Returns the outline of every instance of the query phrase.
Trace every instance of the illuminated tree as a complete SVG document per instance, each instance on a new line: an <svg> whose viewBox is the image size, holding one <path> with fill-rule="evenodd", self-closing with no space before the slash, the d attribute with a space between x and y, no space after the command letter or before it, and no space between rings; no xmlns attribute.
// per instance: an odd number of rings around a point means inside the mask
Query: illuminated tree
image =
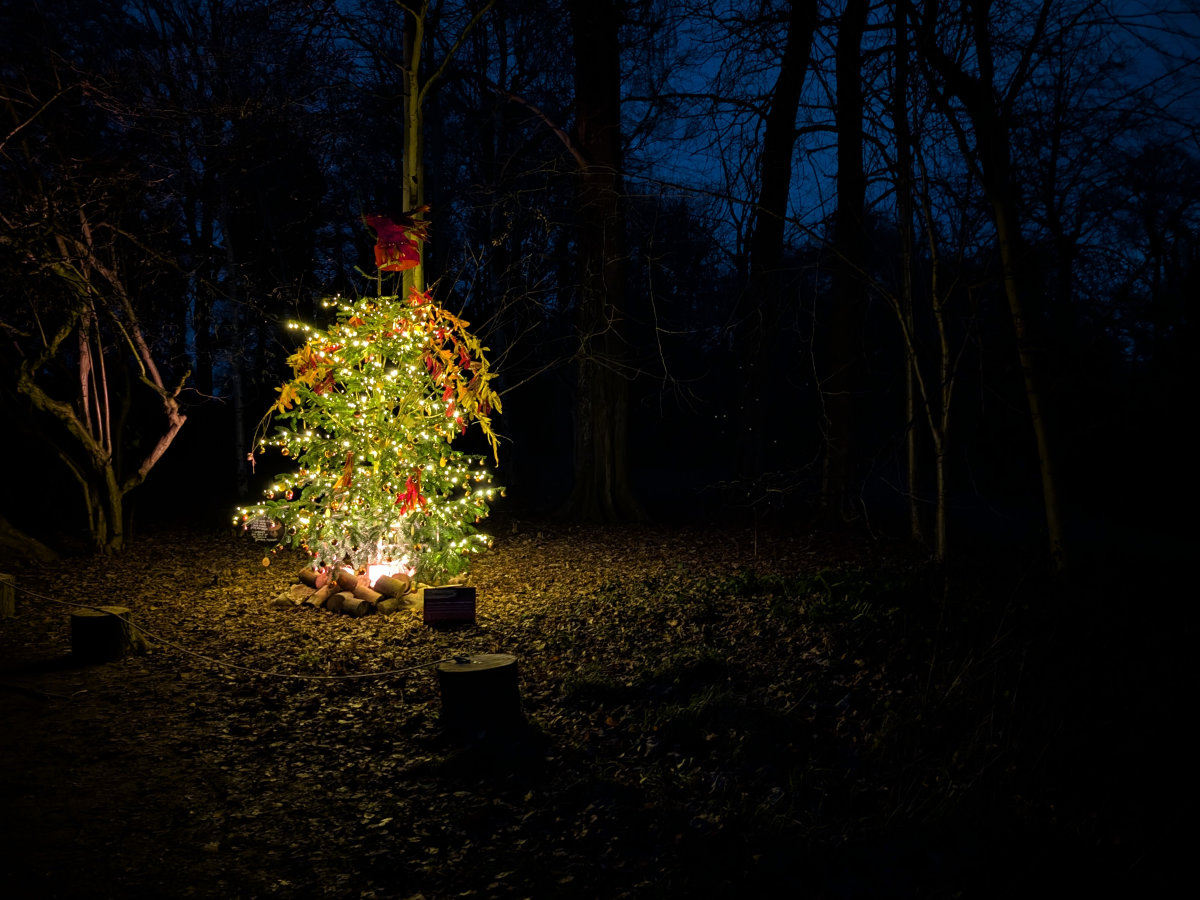
<svg viewBox="0 0 1200 900"><path fill-rule="evenodd" d="M337 319L328 330L292 323L306 338L289 360L294 377L277 389L280 395L256 435L260 453L273 444L298 467L275 477L262 503L239 510L241 523L263 516L282 524L281 545L305 548L319 565L388 565L394 570L414 571L421 580L434 583L466 570L469 553L486 546L489 539L474 528L487 514L496 489L482 457L451 448L451 442L477 423L498 459L498 441L490 417L501 409L481 342L467 330L469 323L434 303L429 292L412 289L407 297L382 296L349 302L336 297ZM375 258L381 272L407 271L419 257L420 223L398 226L383 218L370 218L379 235ZM265 433L275 415L286 422L270 439Z"/></svg>

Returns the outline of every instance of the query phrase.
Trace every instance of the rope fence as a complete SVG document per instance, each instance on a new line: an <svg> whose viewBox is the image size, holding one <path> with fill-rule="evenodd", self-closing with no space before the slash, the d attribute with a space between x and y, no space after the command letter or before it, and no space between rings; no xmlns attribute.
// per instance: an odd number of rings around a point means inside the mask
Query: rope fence
<svg viewBox="0 0 1200 900"><path fill-rule="evenodd" d="M411 666L379 672L327 675L289 673L265 670L226 661L192 650L137 625L137 631L155 643L218 667L265 677L313 681L343 681L363 679L392 677L417 671L446 662L467 659L463 654L456 654ZM65 606L91 610L108 615L117 615L101 607L84 603L61 600L15 585L15 590L30 597Z"/></svg>

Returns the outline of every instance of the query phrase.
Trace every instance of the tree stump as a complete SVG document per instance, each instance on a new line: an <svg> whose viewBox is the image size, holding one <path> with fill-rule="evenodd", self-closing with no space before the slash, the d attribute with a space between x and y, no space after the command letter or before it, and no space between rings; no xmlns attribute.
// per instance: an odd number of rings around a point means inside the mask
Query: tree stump
<svg viewBox="0 0 1200 900"><path fill-rule="evenodd" d="M15 576L8 574L0 574L0 618L15 617Z"/></svg>
<svg viewBox="0 0 1200 900"><path fill-rule="evenodd" d="M131 622L129 608L116 606L102 606L94 609L82 608L71 614L71 635L72 653L80 662L95 663L114 661L145 648L144 639Z"/></svg>
<svg viewBox="0 0 1200 900"><path fill-rule="evenodd" d="M508 654L477 654L440 663L435 666L442 696L442 725L449 731L463 737L475 738L517 728L522 722L516 657Z"/></svg>

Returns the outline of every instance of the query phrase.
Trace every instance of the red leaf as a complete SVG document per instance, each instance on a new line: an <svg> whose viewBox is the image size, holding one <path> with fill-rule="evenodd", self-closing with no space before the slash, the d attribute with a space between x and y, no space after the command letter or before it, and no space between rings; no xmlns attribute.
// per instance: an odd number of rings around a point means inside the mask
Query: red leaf
<svg viewBox="0 0 1200 900"><path fill-rule="evenodd" d="M377 242L374 250L376 266L383 271L402 271L417 267L420 262L420 252L418 244L419 231L411 220L399 224L383 216L370 215L365 217L365 222L377 232Z"/></svg>

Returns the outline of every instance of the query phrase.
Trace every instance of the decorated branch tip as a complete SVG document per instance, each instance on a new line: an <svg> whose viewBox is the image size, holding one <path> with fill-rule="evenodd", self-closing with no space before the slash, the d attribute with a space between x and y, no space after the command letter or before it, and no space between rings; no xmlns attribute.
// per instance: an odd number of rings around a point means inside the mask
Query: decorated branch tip
<svg viewBox="0 0 1200 900"><path fill-rule="evenodd" d="M382 215L368 215L364 219L367 225L376 231L375 264L381 272L400 272L417 267L421 258L421 245L428 240L428 222L417 217L429 211L427 205L400 215L398 222Z"/></svg>
<svg viewBox="0 0 1200 900"><path fill-rule="evenodd" d="M349 303L338 298L336 323L326 330L292 323L289 327L303 332L304 342L288 360L293 373L255 434L258 454L275 445L296 467L275 477L261 503L240 509L237 520L244 525L261 517L282 525L281 545L300 547L311 553L317 565L384 566L434 584L465 571L470 553L487 546L489 539L475 527L486 515L497 491L484 457L453 449L452 442L474 424L483 432L498 463L498 440L491 417L502 410L483 347L462 319L435 303L429 292L413 291L406 297L386 296ZM402 246L375 250L381 269L401 263L412 254ZM403 232L407 241L421 239L424 233ZM386 232L376 225L382 243ZM391 232L387 243L399 243ZM275 421L275 435L266 436Z"/></svg>

